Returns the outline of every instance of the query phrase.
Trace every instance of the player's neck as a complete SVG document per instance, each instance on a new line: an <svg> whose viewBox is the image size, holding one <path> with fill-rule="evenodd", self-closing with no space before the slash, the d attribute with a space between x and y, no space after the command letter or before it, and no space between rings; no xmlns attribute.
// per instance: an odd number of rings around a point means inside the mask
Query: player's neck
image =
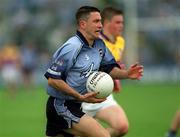
<svg viewBox="0 0 180 137"><path fill-rule="evenodd" d="M94 42L94 39L90 38L87 34L87 33L81 30L78 30L83 36L86 40L88 44L89 47L92 47Z"/></svg>
<svg viewBox="0 0 180 137"><path fill-rule="evenodd" d="M105 29L104 28L103 33L108 39L111 43L115 43L116 41L116 37L113 36L110 32Z"/></svg>

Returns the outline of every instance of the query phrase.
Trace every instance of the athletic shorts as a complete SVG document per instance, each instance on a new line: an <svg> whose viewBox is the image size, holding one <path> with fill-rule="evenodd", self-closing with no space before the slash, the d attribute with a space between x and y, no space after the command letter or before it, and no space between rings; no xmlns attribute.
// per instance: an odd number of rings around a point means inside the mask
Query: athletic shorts
<svg viewBox="0 0 180 137"><path fill-rule="evenodd" d="M49 97L48 102L47 100L46 113L47 120L46 131L46 135L49 136L56 136L60 134L67 134L65 133L64 133L63 129L67 129L72 127L72 124L73 122L78 123L80 119L85 113L82 112L81 107L81 103L73 100L59 100L53 97ZM70 137L66 135L65 137Z"/></svg>
<svg viewBox="0 0 180 137"><path fill-rule="evenodd" d="M100 103L93 103L95 104L89 103L82 103L82 106L83 112L93 117L94 117L99 110L106 108L110 106L118 105L116 101L114 99L112 95L109 95L105 101Z"/></svg>

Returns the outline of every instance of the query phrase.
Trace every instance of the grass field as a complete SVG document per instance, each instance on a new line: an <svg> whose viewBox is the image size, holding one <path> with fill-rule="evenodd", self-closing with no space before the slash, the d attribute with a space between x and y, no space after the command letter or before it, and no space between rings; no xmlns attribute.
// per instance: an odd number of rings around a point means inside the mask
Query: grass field
<svg viewBox="0 0 180 137"><path fill-rule="evenodd" d="M123 83L123 89L121 93L114 96L118 101L124 108L128 116L130 124L129 132L125 137L163 137L168 128L174 114L176 110L180 108L180 84L155 84L129 83L127 84ZM20 89L15 98L10 98L4 88L0 88L0 137L44 137L45 125L45 107L47 96L45 92L45 87L41 86L28 91L26 90ZM180 134L177 135L180 137Z"/></svg>

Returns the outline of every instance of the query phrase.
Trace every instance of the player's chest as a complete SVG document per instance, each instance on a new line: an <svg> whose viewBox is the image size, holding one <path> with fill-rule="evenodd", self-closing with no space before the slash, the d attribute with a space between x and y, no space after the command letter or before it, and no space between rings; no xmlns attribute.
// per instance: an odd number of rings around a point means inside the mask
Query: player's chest
<svg viewBox="0 0 180 137"><path fill-rule="evenodd" d="M102 60L103 53L102 49L95 49L91 48L93 49L83 49L79 54L77 57L76 62L74 66L77 69L85 70L91 67L94 67L91 69L95 69L99 68L100 64Z"/></svg>

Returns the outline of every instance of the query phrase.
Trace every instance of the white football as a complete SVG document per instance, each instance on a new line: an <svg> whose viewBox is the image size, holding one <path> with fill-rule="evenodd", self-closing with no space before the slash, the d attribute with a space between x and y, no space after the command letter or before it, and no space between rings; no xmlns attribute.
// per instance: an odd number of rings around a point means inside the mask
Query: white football
<svg viewBox="0 0 180 137"><path fill-rule="evenodd" d="M99 93L95 96L98 98L105 98L109 96L112 92L114 87L114 84L112 79L110 75L104 72L96 71L97 72L93 72L88 78L86 84L86 88L88 92L94 92Z"/></svg>

